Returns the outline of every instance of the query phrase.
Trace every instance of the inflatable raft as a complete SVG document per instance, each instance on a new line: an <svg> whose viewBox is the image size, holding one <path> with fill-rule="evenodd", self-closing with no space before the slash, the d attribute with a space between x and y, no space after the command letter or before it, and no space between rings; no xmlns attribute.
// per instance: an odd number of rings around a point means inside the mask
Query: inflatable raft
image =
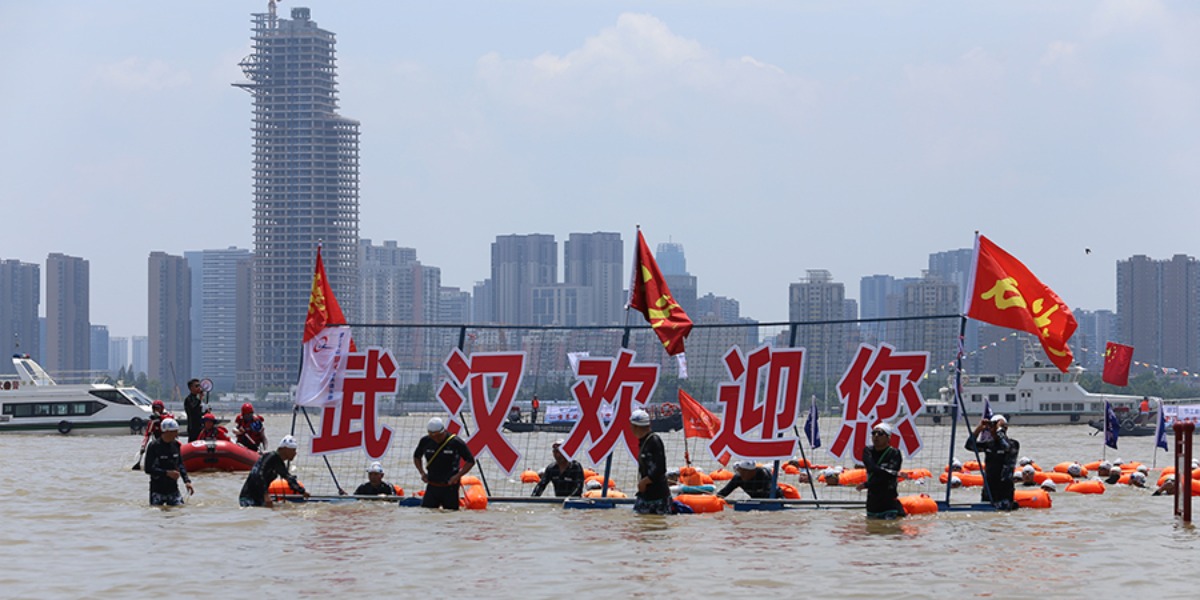
<svg viewBox="0 0 1200 600"><path fill-rule="evenodd" d="M220 471L249 471L260 457L259 453L230 441L216 440L198 440L181 445L181 457L185 467L189 472Z"/></svg>

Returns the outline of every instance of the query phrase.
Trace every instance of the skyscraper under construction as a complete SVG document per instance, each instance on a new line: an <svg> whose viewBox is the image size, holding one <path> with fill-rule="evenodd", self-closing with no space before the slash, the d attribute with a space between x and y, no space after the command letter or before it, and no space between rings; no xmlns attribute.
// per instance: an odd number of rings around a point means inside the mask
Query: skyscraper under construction
<svg viewBox="0 0 1200 600"><path fill-rule="evenodd" d="M295 382L299 366L303 328L310 292L317 243L323 242L323 256L327 274L342 307L356 307L358 224L359 122L337 115L335 35L318 27L307 8L292 8L291 19L278 18L273 0L267 13L253 14L253 53L240 63L247 80L233 84L250 92L254 101L254 256L252 286L251 364L238 376L238 389L284 389Z"/></svg>

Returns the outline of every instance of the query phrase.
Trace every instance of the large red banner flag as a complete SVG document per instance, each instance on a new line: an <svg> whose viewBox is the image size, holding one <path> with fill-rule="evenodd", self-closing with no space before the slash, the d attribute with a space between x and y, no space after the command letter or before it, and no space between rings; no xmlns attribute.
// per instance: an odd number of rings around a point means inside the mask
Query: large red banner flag
<svg viewBox="0 0 1200 600"><path fill-rule="evenodd" d="M345 326L345 318L327 279L319 246L318 245L313 281L303 339L304 346L301 370L294 403L301 406L331 406L341 402L347 354L353 351L350 328Z"/></svg>
<svg viewBox="0 0 1200 600"><path fill-rule="evenodd" d="M1038 337L1049 360L1065 373L1074 359L1067 342L1077 328L1077 322L1069 308L1054 292L1029 271L1026 266L984 236L977 234L972 271L967 288L969 293L964 300L964 313L967 317L1002 327L1025 331Z"/></svg>
<svg viewBox="0 0 1200 600"><path fill-rule="evenodd" d="M1127 386L1134 348L1130 346L1109 341L1106 347L1102 379L1106 383L1116 386Z"/></svg>
<svg viewBox="0 0 1200 600"><path fill-rule="evenodd" d="M637 248L635 255L629 307L639 311L651 325L661 341L669 355L676 355L684 352L684 340L691 331L693 324L685 312L673 298L665 280L639 228L637 234Z"/></svg>

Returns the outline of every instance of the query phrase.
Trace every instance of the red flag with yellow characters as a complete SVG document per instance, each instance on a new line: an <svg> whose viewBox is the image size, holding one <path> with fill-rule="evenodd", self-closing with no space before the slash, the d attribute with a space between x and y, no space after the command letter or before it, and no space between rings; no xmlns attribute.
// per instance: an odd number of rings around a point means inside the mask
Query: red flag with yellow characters
<svg viewBox="0 0 1200 600"><path fill-rule="evenodd" d="M1067 342L1077 328L1077 323L1071 311L1061 298L1039 280L1019 261L984 236L977 235L972 272L968 285L969 294L964 301L964 313L967 317L998 326L1024 331L1037 336L1049 360L1065 373L1074 359Z"/></svg>
<svg viewBox="0 0 1200 600"><path fill-rule="evenodd" d="M346 320L338 302L329 283L325 272L321 250L318 246L309 305L302 342L307 343L329 325L344 325Z"/></svg>
<svg viewBox="0 0 1200 600"><path fill-rule="evenodd" d="M665 280L639 228L637 235L638 248L635 254L633 277L629 307L641 312L652 327L662 342L668 355L676 355L684 352L684 340L691 330L693 323L680 306L673 298Z"/></svg>

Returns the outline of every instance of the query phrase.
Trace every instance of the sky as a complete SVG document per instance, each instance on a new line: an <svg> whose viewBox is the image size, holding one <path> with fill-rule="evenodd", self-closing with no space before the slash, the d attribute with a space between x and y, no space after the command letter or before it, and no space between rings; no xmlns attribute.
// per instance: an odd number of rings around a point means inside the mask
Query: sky
<svg viewBox="0 0 1200 600"><path fill-rule="evenodd" d="M788 286L811 269L828 269L854 299L865 275L919 276L930 253L972 246L976 229L1022 260L1072 308L1115 309L1116 261L1133 256L1200 255L1195 233L1200 200L1200 3L1147 0L958 2L744 0L371 2L348 0L285 1L279 11L307 5L318 25L337 34L340 113L361 122L360 236L416 248L421 262L441 268L443 285L467 288L490 274L490 245L496 235L621 231L629 258L639 223L650 243L681 242L700 291L738 298L744 315L764 321L786 320ZM252 246L251 97L230 84L244 80L237 63L250 53L250 12L265 12L266 2L0 1L0 201L4 211L0 258L43 264L52 251L90 260L92 324L106 324L114 337L146 334L148 254Z"/></svg>

